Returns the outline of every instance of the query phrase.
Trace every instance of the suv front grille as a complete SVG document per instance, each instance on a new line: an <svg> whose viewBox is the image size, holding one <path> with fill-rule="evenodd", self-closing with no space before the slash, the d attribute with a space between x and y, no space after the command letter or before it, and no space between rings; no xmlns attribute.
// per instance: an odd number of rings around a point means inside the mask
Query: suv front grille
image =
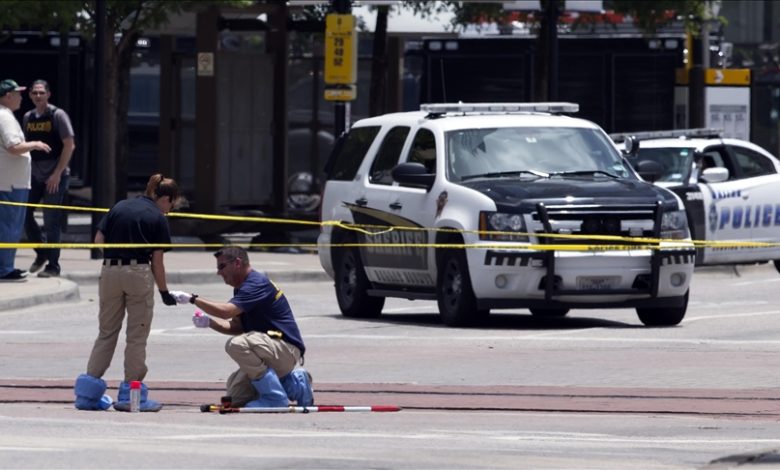
<svg viewBox="0 0 780 470"><path fill-rule="evenodd" d="M550 236L540 236L538 242L544 244L635 245L644 243L621 240L608 240L586 237L590 235L628 237L659 238L660 230L661 207L660 202L652 205L620 206L598 205L573 205L547 206L542 203L537 204L537 210L532 216L534 223L533 232L539 234L562 235L575 235L571 238Z"/></svg>

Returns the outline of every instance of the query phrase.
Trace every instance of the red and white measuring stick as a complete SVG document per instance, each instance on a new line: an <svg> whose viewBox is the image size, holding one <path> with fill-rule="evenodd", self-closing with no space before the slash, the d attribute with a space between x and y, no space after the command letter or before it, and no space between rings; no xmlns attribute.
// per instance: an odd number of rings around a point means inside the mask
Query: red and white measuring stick
<svg viewBox="0 0 780 470"><path fill-rule="evenodd" d="M246 407L242 408L224 407L217 405L202 405L200 410L204 412L213 411L221 413L219 414L238 413L306 413L329 412L396 412L401 410L399 406L387 405L361 406L344 406L334 405L305 407L301 406L295 406L272 408L264 408Z"/></svg>

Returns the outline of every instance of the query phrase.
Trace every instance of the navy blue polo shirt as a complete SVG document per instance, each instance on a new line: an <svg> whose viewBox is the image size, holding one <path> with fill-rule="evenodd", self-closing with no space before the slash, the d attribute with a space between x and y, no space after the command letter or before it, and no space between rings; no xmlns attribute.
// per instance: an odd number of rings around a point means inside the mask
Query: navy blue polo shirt
<svg viewBox="0 0 780 470"><path fill-rule="evenodd" d="M244 332L266 332L270 330L276 330L282 332L282 339L298 348L303 356L305 347L298 327L286 297L265 275L252 269L247 278L239 287L234 289L234 297L228 302L237 306L242 312L239 318Z"/></svg>
<svg viewBox="0 0 780 470"><path fill-rule="evenodd" d="M118 202L98 224L98 229L104 234L106 243L137 243L153 245L171 243L168 221L152 199L146 196L139 196ZM143 248L104 248L104 258L133 259L149 262L152 252L156 249L162 249L151 246ZM171 248L161 248L167 251Z"/></svg>

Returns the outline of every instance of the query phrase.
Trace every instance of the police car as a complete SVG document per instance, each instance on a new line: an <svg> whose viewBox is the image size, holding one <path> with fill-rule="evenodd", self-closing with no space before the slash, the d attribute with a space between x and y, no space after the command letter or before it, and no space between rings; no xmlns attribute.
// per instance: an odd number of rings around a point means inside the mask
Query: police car
<svg viewBox="0 0 780 470"><path fill-rule="evenodd" d="M645 178L673 191L681 197L685 204L693 239L703 241L697 251L696 265L748 264L772 261L780 271L780 161L764 149L747 141L721 137L718 129L687 129L681 130L612 135L617 142L628 142L628 158ZM764 246L749 245L756 241Z"/></svg>
<svg viewBox="0 0 780 470"><path fill-rule="evenodd" d="M326 180L322 203L322 229L317 241L322 267L334 278L337 302L345 317L372 317L380 315L386 297L436 300L441 318L448 325L478 324L492 309L526 308L538 316L564 316L573 308L635 308L644 325L675 325L684 318L695 257L683 204L673 192L641 180L602 129L591 122L564 115L579 110L573 103L423 104L420 111L391 114L359 120L337 142L326 166ZM646 239L655 239L656 245L647 245Z"/></svg>

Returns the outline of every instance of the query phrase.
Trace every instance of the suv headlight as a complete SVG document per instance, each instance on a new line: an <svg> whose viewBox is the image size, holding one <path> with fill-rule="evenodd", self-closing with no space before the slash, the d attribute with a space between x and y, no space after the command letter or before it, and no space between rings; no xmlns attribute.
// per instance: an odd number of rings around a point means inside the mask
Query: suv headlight
<svg viewBox="0 0 780 470"><path fill-rule="evenodd" d="M479 236L480 240L506 241L521 242L528 242L529 239L523 215L497 212L488 212L484 211L480 213L480 231ZM484 233L486 232L503 232L501 233ZM519 232L517 235L509 232Z"/></svg>
<svg viewBox="0 0 780 470"><path fill-rule="evenodd" d="M673 239L677 240L681 239L685 239L689 237L689 230L686 212L683 210L665 212L662 217L661 228L661 239Z"/></svg>

